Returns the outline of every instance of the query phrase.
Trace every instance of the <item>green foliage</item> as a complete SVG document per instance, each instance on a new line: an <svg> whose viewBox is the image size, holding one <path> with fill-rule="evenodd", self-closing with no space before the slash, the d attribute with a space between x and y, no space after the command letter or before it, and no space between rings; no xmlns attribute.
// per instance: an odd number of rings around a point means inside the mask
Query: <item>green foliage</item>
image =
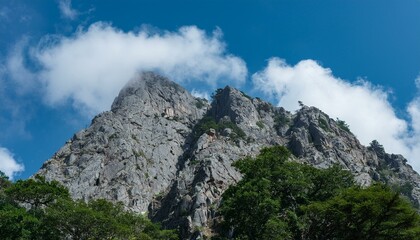
<svg viewBox="0 0 420 240"><path fill-rule="evenodd" d="M196 102L195 105L198 109L202 109L205 105L206 107L206 104L207 100L205 99L200 98L196 98Z"/></svg>
<svg viewBox="0 0 420 240"><path fill-rule="evenodd" d="M200 160L199 160L195 158L194 158L190 160L190 165L196 165L200 163Z"/></svg>
<svg viewBox="0 0 420 240"><path fill-rule="evenodd" d="M138 143L140 143L139 140L135 134L132 134L131 136L133 140L134 140Z"/></svg>
<svg viewBox="0 0 420 240"><path fill-rule="evenodd" d="M270 104L265 102L260 102L257 106L257 110L260 111L268 112L274 107ZM262 100L260 99L257 97L258 100Z"/></svg>
<svg viewBox="0 0 420 240"><path fill-rule="evenodd" d="M74 239L143 239L139 236L145 235L153 239L176 239L176 234L172 231L161 231L159 226L152 223L144 216L124 211L122 204L114 204L102 199L86 202L80 201L61 201L47 210L45 218L49 225L54 227L61 236L68 236Z"/></svg>
<svg viewBox="0 0 420 240"><path fill-rule="evenodd" d="M384 148L383 145L380 144L377 140L373 140L370 144L368 148L371 150L373 150L378 156L378 157L382 158L384 157L386 153Z"/></svg>
<svg viewBox="0 0 420 240"><path fill-rule="evenodd" d="M230 137L234 140L240 138L245 140L246 136L245 132L234 123L230 121L220 121L218 124L212 117L208 116L204 116L200 121L195 127L194 130L194 137L196 138L200 137L203 133L206 133L210 128L215 129L218 133L226 128L228 128L232 129L233 133Z"/></svg>
<svg viewBox="0 0 420 240"><path fill-rule="evenodd" d="M3 190L8 187L12 184L11 183L8 176L6 176L1 170L0 172L0 194L2 194Z"/></svg>
<svg viewBox="0 0 420 240"><path fill-rule="evenodd" d="M217 130L220 131L224 130L222 129L228 128L232 129L232 130L234 134L231 134L230 136L233 140L238 139L246 139L246 135L245 132L234 123L230 121L221 121L223 122L219 122Z"/></svg>
<svg viewBox="0 0 420 240"><path fill-rule="evenodd" d="M194 128L194 137L196 138L200 137L203 133L205 133L210 129L212 128L216 130L217 128L218 130L218 125L215 120L211 117L209 116L205 116L198 122Z"/></svg>
<svg viewBox="0 0 420 240"><path fill-rule="evenodd" d="M117 133L114 133L108 137L108 140L114 139L118 137Z"/></svg>
<svg viewBox="0 0 420 240"><path fill-rule="evenodd" d="M55 200L60 199L69 199L70 197L67 189L56 181L47 182L43 176L36 175L35 179L19 180L15 183L5 190L6 194L17 202L29 204L31 208L36 209L47 206L54 202Z"/></svg>
<svg viewBox="0 0 420 240"><path fill-rule="evenodd" d="M324 119L323 118L319 118L318 121L321 128L325 131L329 131L329 127L327 121Z"/></svg>
<svg viewBox="0 0 420 240"><path fill-rule="evenodd" d="M260 129L263 129L265 126L263 122L261 121L257 121L256 124Z"/></svg>
<svg viewBox="0 0 420 240"><path fill-rule="evenodd" d="M177 239L176 233L171 230L161 230L159 226L151 222L144 216L130 212L124 211L122 204L113 204L103 199L91 201L87 203L83 201L73 201L69 196L67 189L62 186L57 182L47 182L43 177L36 177L35 179L21 180L8 186L0 197L0 227L1 239L163 239ZM23 202L27 208L22 207Z"/></svg>
<svg viewBox="0 0 420 240"><path fill-rule="evenodd" d="M252 100L252 97L246 94L245 92L241 91L240 91L244 97L249 98L247 99Z"/></svg>
<svg viewBox="0 0 420 240"><path fill-rule="evenodd" d="M219 89L216 89L214 93L212 93L211 97L214 101L217 97L218 96L222 93L223 89L222 88L217 88Z"/></svg>
<svg viewBox="0 0 420 240"><path fill-rule="evenodd" d="M25 208L20 207L10 204L4 204L4 203L0 205L0 231L2 239L31 239L35 238L38 232L38 228L40 227L40 222L38 218L27 212Z"/></svg>
<svg viewBox="0 0 420 240"><path fill-rule="evenodd" d="M9 180L9 178L4 172L0 171L0 180Z"/></svg>
<svg viewBox="0 0 420 240"><path fill-rule="evenodd" d="M387 184L389 184L391 179L394 177L395 177L396 173L385 163L382 162L378 165L377 170L379 175L379 179L378 180Z"/></svg>
<svg viewBox="0 0 420 240"><path fill-rule="evenodd" d="M280 133L280 128L284 126L289 124L290 123L290 119L283 113L276 113L274 117L274 128L276 129L277 133Z"/></svg>
<svg viewBox="0 0 420 240"><path fill-rule="evenodd" d="M305 107L305 106L302 101L298 101L298 103L301 108Z"/></svg>
<svg viewBox="0 0 420 240"><path fill-rule="evenodd" d="M380 144L377 140L373 140L370 144L369 148L373 150L378 150L382 152L385 152L383 145Z"/></svg>
<svg viewBox="0 0 420 240"><path fill-rule="evenodd" d="M341 120L338 118L337 117L336 122L337 124L339 128L340 128L345 131L349 133L351 133L349 126L345 121Z"/></svg>
<svg viewBox="0 0 420 240"><path fill-rule="evenodd" d="M396 190L397 191L404 195L408 197L411 196L412 192L412 191L414 188L413 184L409 182L406 182L400 186L397 187Z"/></svg>
<svg viewBox="0 0 420 240"><path fill-rule="evenodd" d="M418 215L405 200L388 188L378 185L365 189L355 186L352 175L336 165L326 169L317 169L311 166L288 161L290 154L286 148L278 146L262 149L260 154L255 158L247 158L237 161L234 165L243 175L243 179L224 193L220 211L224 219L221 229L221 236L232 230L234 239L384 239L382 238L367 238L371 235L361 235L357 238L344 238L340 236L355 236L347 232L353 232L358 230L351 227L351 221L356 220L360 224L388 238L398 230L401 234L395 236L402 237L397 239L410 239L418 233ZM390 234L386 235L381 226L391 226L393 230L389 230ZM330 231L331 238L323 236L326 230ZM371 227L365 226L368 223L373 223ZM334 205L335 201L344 205ZM375 223L381 225L376 227Z"/></svg>
<svg viewBox="0 0 420 240"><path fill-rule="evenodd" d="M142 150L137 151L134 149L132 149L133 155L137 157L144 157L142 158L147 159L146 155L145 154Z"/></svg>
<svg viewBox="0 0 420 240"><path fill-rule="evenodd" d="M420 234L420 217L410 204L397 193L382 184L375 184L365 189L355 187L349 188L338 195L324 202L316 202L304 207L303 208L308 226L306 231L307 239L413 239L417 239Z"/></svg>
<svg viewBox="0 0 420 240"><path fill-rule="evenodd" d="M381 158L376 168L377 173L373 176L376 181L382 182L388 185L395 191L400 193L409 199L415 208L420 209L419 202L412 196L413 192L412 191L414 187L413 182L395 180L399 178L398 173L398 169L394 169L391 162L386 162L390 160L386 155L384 148L377 140L373 140L368 148L369 149L375 152L378 157Z"/></svg>

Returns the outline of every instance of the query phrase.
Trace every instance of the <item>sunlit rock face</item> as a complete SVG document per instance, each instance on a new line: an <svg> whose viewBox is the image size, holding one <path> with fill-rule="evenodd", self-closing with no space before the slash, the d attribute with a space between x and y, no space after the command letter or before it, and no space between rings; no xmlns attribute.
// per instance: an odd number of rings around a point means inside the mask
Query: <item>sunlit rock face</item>
<svg viewBox="0 0 420 240"><path fill-rule="evenodd" d="M232 167L233 162L246 156L255 156L263 146L286 145L293 154L291 160L310 164L319 168L325 168L336 163L352 172L360 185L369 185L375 180L406 187L408 195L415 204L419 204L420 194L420 177L401 155L388 154L379 146L366 147L361 145L355 136L343 126L315 107L304 106L296 112L292 113L257 98L252 98L237 89L226 87L215 92L211 103L193 96L180 86L166 78L150 72L139 74L126 85L115 100L110 111L102 113L95 117L89 127L75 134L52 158L45 162L37 174L43 175L49 180L58 180L68 187L74 198L87 200L101 198L122 202L129 210L147 213L152 220L162 222L166 228L178 228L185 239L195 239L204 235L211 236L222 194L228 187L241 179L241 174Z"/></svg>

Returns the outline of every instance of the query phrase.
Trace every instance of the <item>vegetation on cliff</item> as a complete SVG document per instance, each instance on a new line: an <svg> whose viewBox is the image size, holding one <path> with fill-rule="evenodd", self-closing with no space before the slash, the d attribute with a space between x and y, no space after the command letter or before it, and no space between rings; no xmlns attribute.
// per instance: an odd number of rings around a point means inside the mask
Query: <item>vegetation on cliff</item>
<svg viewBox="0 0 420 240"><path fill-rule="evenodd" d="M350 172L343 170L339 166L334 166L327 169L318 169L311 166L288 161L290 153L285 147L264 148L256 158L247 158L237 161L234 165L245 176L239 183L231 187L224 193L220 211L223 217L221 235L233 237L235 239L399 239L417 239L420 234L420 216L407 200L397 192L382 184L377 183L365 188L356 185Z"/></svg>
<svg viewBox="0 0 420 240"><path fill-rule="evenodd" d="M96 200L92 200L87 203L83 201L75 201L71 199L68 190L56 181L48 182L42 177L36 177L35 179L21 180L14 183L10 182L4 174L0 172L0 239L72 239L140 239L145 240L160 239L164 240L171 239L177 239L177 234L171 230L161 230L159 226L151 222L145 216L131 212L124 211L122 204L113 204L110 202L102 199Z"/></svg>
<svg viewBox="0 0 420 240"><path fill-rule="evenodd" d="M318 169L311 166L289 161L290 153L285 147L278 146L262 149L260 154L255 158L248 157L233 164L243 175L243 179L235 185L230 186L224 194L221 206L219 210L223 220L219 228L220 235L213 239L417 239L420 234L420 216L407 199L387 186L379 183L363 188L356 185L350 172L343 170L336 165L326 169ZM131 212L124 211L122 204L114 204L102 199L87 202L71 199L68 190L56 181L48 182L42 177L38 176L34 179L20 180L14 183L10 182L4 174L0 172L0 234L2 239L179 239L174 230L163 230L144 216Z"/></svg>

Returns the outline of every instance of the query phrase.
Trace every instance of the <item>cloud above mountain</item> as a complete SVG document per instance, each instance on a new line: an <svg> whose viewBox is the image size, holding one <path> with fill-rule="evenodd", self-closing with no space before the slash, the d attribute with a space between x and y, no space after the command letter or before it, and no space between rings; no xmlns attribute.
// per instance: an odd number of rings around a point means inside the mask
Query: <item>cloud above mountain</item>
<svg viewBox="0 0 420 240"><path fill-rule="evenodd" d="M211 98L209 93L205 91L201 91L196 89L192 89L191 94L195 97L204 99L208 100L212 99Z"/></svg>
<svg viewBox="0 0 420 240"><path fill-rule="evenodd" d="M121 88L139 71L156 71L168 76L178 82L201 82L213 88L221 81L225 83L238 86L244 82L247 76L247 68L245 62L240 58L226 52L226 45L222 39L222 33L218 28L210 35L195 26L185 26L173 32L160 30L144 27L137 31L125 32L106 23L98 22L85 29L79 29L73 36L50 36L44 37L37 47L29 48L29 56L38 69L34 72L36 81L44 91L45 101L51 105L70 102L78 109L91 115L108 109ZM12 55L9 59L13 64L10 72L28 75L28 71L20 61L22 53L16 50L16 55ZM22 76L16 75L13 79L20 80ZM24 76L27 81L34 80Z"/></svg>
<svg viewBox="0 0 420 240"><path fill-rule="evenodd" d="M349 124L351 130L363 144L367 145L373 140L378 140L385 148L389 152L402 154L409 159L416 169L420 169L420 161L416 160L415 156L419 156L420 128L420 98L415 99L408 105L407 112L411 117L411 121L407 121L398 117L388 100L390 93L382 88L371 84L367 81L360 79L354 83L350 83L333 75L331 69L325 68L313 60L302 60L294 66L288 65L284 60L277 58L272 58L265 69L254 74L252 78L255 88L277 101L278 105L293 111L299 108L298 101L302 101L306 105L315 106L327 113L333 118L339 118Z"/></svg>
<svg viewBox="0 0 420 240"><path fill-rule="evenodd" d="M63 17L70 20L74 20L78 15L79 14L78 11L72 8L71 0L61 0L58 2L58 6L62 17Z"/></svg>
<svg viewBox="0 0 420 240"><path fill-rule="evenodd" d="M15 45L0 68L1 75L12 80L7 83L8 87L12 85L19 96L32 92L42 96L45 103L50 106L58 106L72 104L75 108L89 117L109 109L113 100L124 85L139 71L156 71L180 83L200 88L193 91L194 96L208 99L210 91L223 84L239 87L245 83L248 73L245 61L239 57L229 53L221 30L217 29L209 34L195 26L185 26L173 31L163 31L149 26L130 31L125 31L104 22L97 22L86 28L80 27L73 35L47 35L35 44L30 45L26 38ZM407 157L416 168L420 170L420 161L414 162L415 156L420 156L420 95L408 104L406 111L409 120L398 117L389 101L390 92L363 79L352 83L334 76L331 70L322 66L313 60L303 60L293 66L278 58L272 58L264 69L252 75L252 81L255 88L273 99L288 110L299 109L298 100L307 105L316 106L334 118L338 117L348 123L353 131L365 146L375 139L385 146L387 152L400 153ZM58 2L62 13L70 19L76 16L70 0L63 0ZM420 77L416 81L420 90Z"/></svg>
<svg viewBox="0 0 420 240"><path fill-rule="evenodd" d="M24 166L16 161L13 156L13 155L8 149L1 147L0 148L0 171L4 172L11 180L18 173L24 171Z"/></svg>

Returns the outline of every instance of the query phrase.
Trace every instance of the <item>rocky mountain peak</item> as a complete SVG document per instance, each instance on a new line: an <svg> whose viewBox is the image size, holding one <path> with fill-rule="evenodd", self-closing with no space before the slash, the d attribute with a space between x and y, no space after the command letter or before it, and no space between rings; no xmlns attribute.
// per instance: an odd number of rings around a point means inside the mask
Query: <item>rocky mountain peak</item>
<svg viewBox="0 0 420 240"><path fill-rule="evenodd" d="M223 89L217 89L214 95L214 100L212 104L211 113L214 118L218 121L223 118L228 118L231 122L245 126L255 124L258 118L258 113L254 105L253 106L252 98L244 93L232 87L227 86Z"/></svg>
<svg viewBox="0 0 420 240"><path fill-rule="evenodd" d="M293 154L292 160L309 164L319 168L325 168L336 163L354 174L357 182L366 186L375 181L383 181L395 186L403 186L406 194L416 205L420 204L420 177L401 155L387 154L380 145L362 146L344 122L332 119L318 108L303 106L295 114L257 98L253 98L230 86L216 90L211 103L194 97L180 86L166 78L150 72L138 75L123 88L109 111L96 116L89 127L77 133L50 159L46 161L38 173L45 176L47 180L58 180L68 187L73 197L81 199L103 198L122 202L126 208L138 212L146 212L152 220L162 222L166 228L179 228L184 239L197 239L212 235L214 225L217 220L217 210L223 193L228 187L241 179L241 174L232 167L232 162L249 155L255 156L265 146L282 145L287 146Z"/></svg>
<svg viewBox="0 0 420 240"><path fill-rule="evenodd" d="M172 119L176 119L184 123L191 123L200 118L208 104L204 101L194 97L186 90L175 83L164 77L152 72L144 72L139 74L126 84L112 104L111 111L118 114L127 114L131 115L136 114L140 114L148 116L161 116Z"/></svg>

